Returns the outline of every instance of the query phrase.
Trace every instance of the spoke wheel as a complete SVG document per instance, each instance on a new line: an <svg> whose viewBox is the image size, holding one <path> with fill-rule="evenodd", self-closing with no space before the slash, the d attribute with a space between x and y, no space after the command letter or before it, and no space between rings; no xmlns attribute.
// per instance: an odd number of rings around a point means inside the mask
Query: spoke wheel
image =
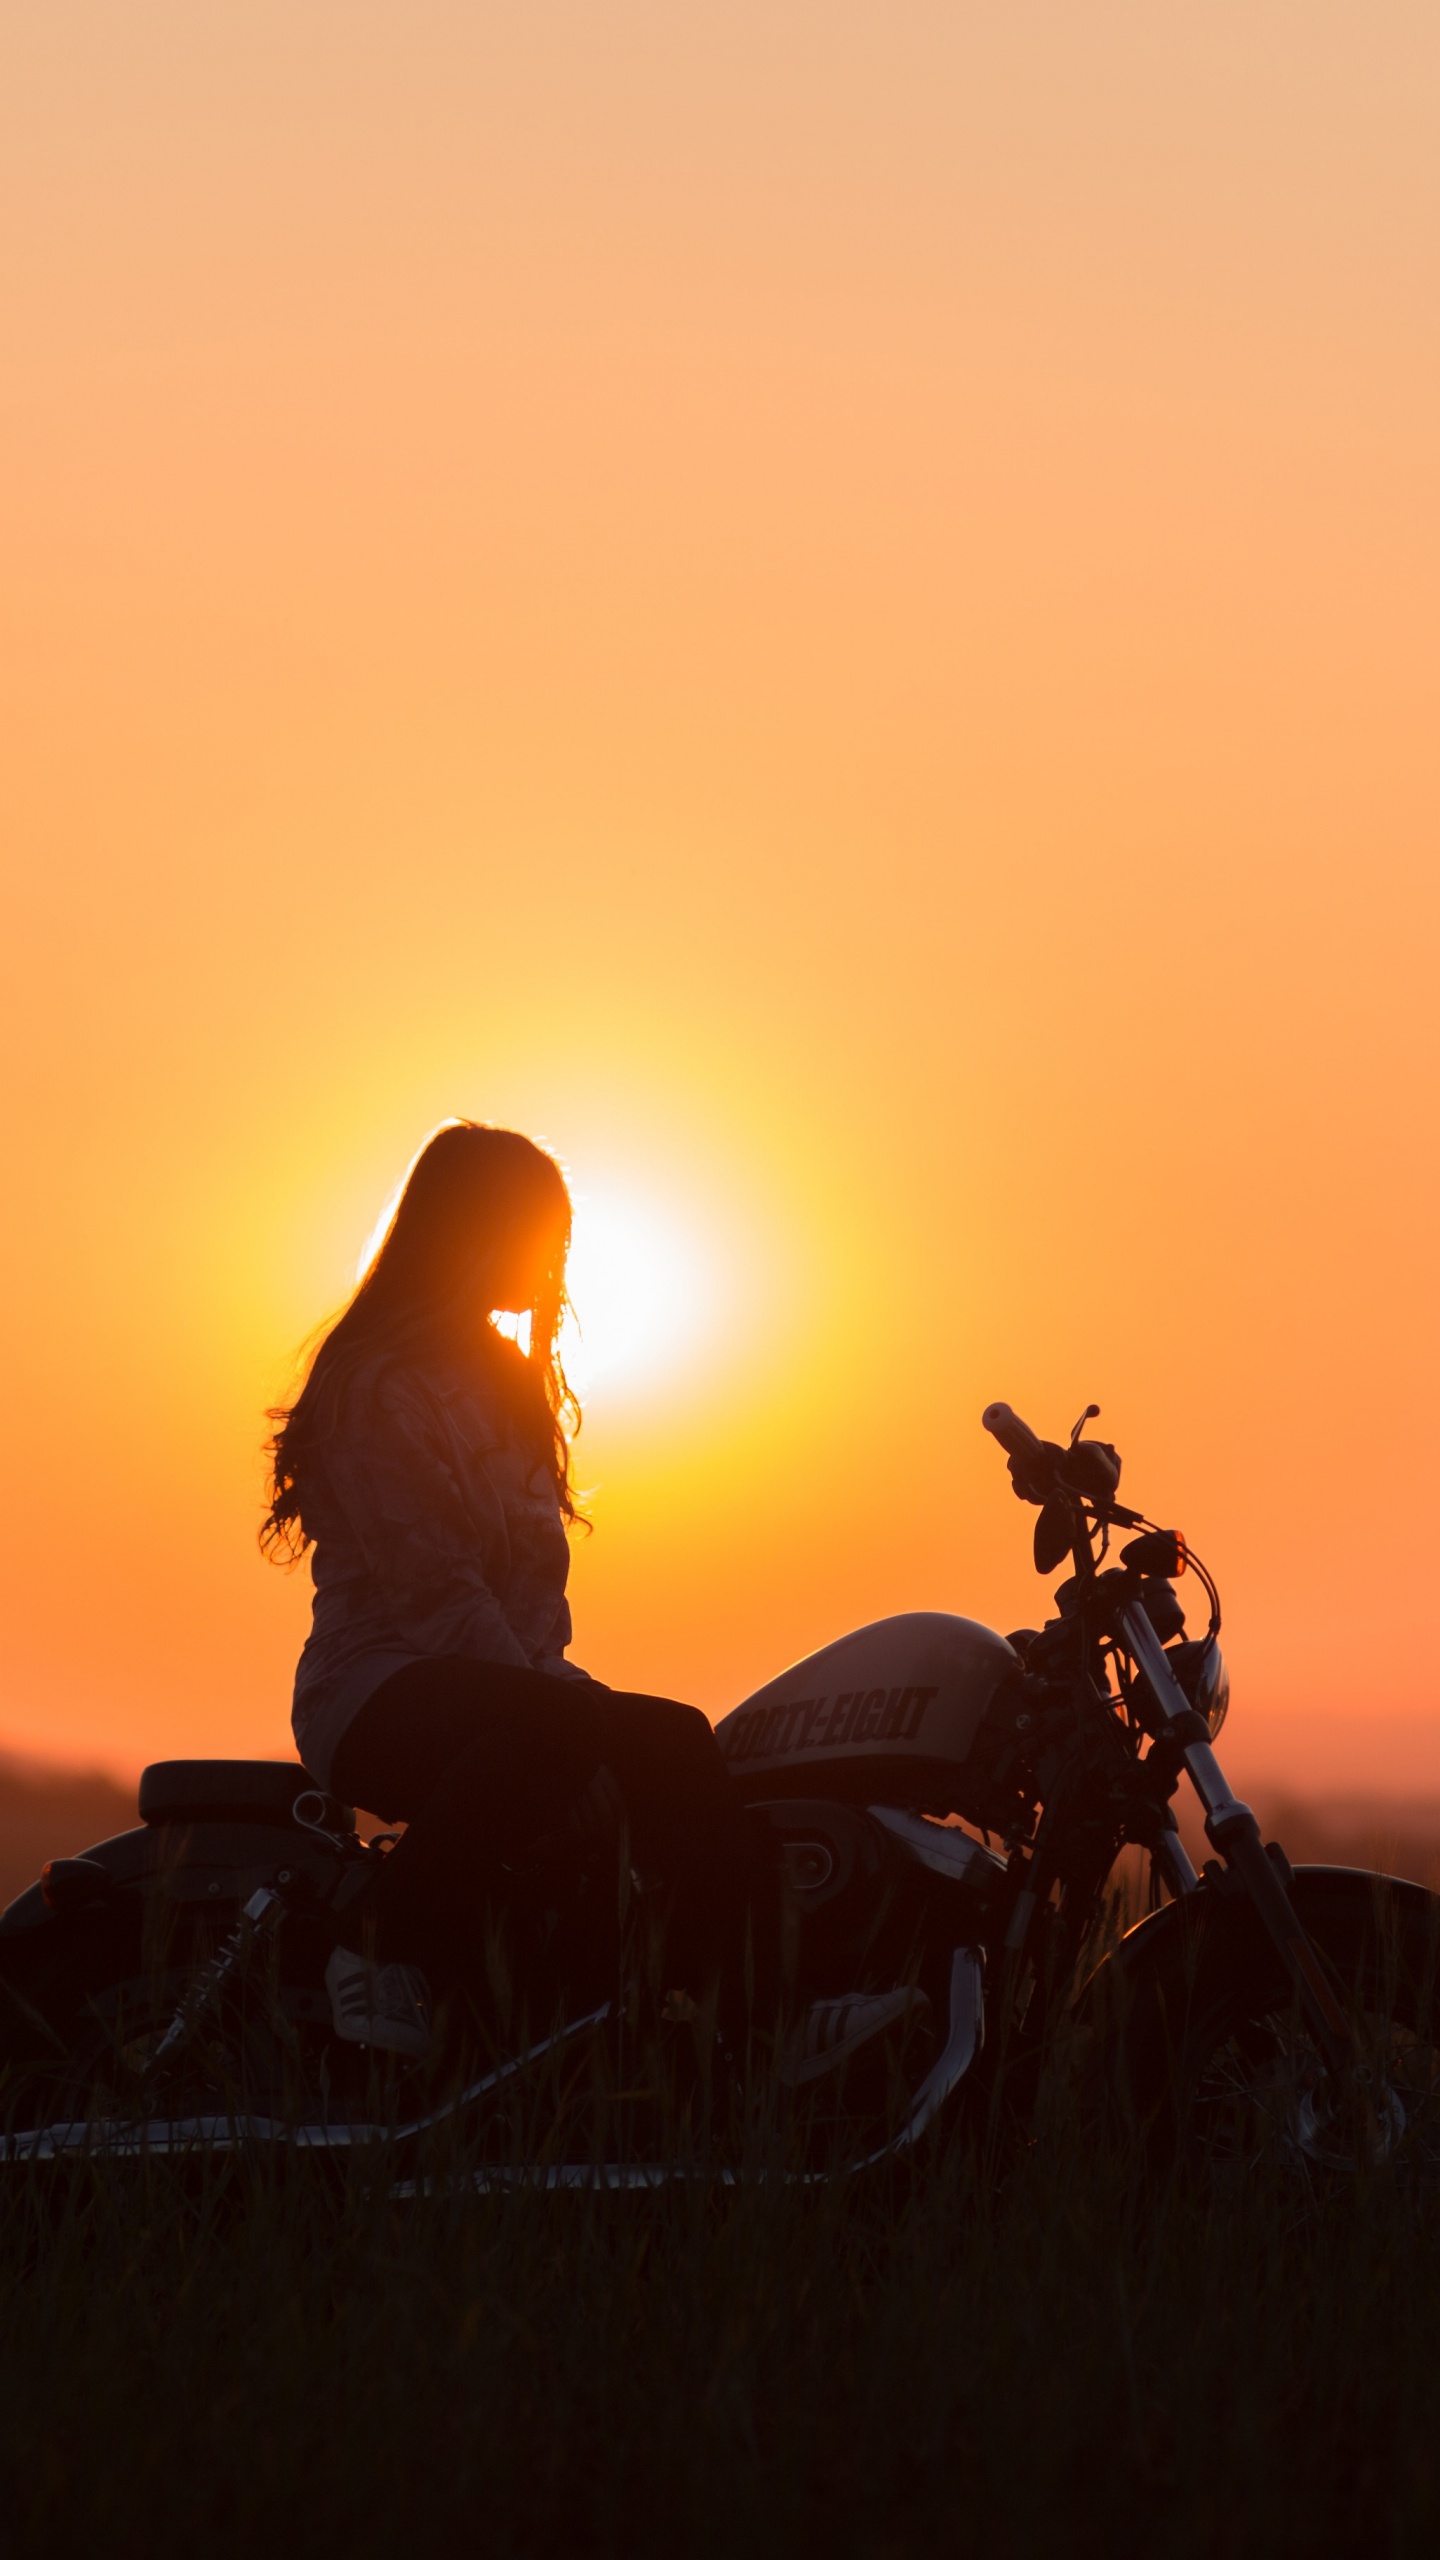
<svg viewBox="0 0 1440 2560"><path fill-rule="evenodd" d="M1428 2185L1440 2181L1440 2043L1389 2015L1356 2014L1363 2057L1352 2077L1337 2084L1296 2008L1242 2021L1203 2059L1195 2059L1188 2101L1187 2148L1216 2171L1246 2174L1265 2161L1312 2186L1367 2169L1393 2168Z"/></svg>
<svg viewBox="0 0 1440 2560"><path fill-rule="evenodd" d="M1237 2180L1265 2167L1309 2195L1357 2175L1380 2173L1440 2191L1440 1902L1416 1888L1349 1870L1301 1870L1295 1879L1295 1905L1355 2029L1355 2066L1337 2077L1328 2070L1278 1955L1242 1896L1202 1896L1166 1915L1148 1962L1138 1953L1118 1987L1121 2020L1115 2042L1116 2080L1127 2110L1153 2145L1222 2179Z"/></svg>
<svg viewBox="0 0 1440 2560"><path fill-rule="evenodd" d="M288 2019L267 1971L250 1980L210 2015L162 2073L155 2069L156 2056L183 1995L216 1943L216 1928L186 1927L148 1964L138 1914L84 1918L27 1975L10 2004L12 2033L0 2059L0 2116L4 2130L17 2133L61 2125L134 2126L147 2121L285 2114L315 2078L314 2030Z"/></svg>

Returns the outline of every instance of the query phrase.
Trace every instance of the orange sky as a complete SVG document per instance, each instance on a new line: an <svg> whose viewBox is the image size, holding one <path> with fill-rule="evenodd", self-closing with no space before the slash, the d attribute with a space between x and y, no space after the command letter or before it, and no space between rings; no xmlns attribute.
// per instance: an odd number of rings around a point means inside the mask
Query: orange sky
<svg viewBox="0 0 1440 2560"><path fill-rule="evenodd" d="M1186 1528L1226 1594L1235 1774L1440 1793L1435 1633L1436 598L1440 29L1420 5L1020 0L1013 6L375 0L24 0L0 38L7 377L0 431L5 705L5 1660L0 1742L132 1765L180 1749L281 1751L307 1593L257 1560L260 1419L424 1130L456 1110L544 1132L595 1197L668 1224L706 1285L689 1339L596 1385L580 1459L598 1529L575 1567L576 1657L604 1676L725 1706L802 1650L887 1609L952 1606L1008 1626L1036 1614L1027 1530L977 1413L999 1395L1053 1433L1095 1397L1137 1502Z"/></svg>

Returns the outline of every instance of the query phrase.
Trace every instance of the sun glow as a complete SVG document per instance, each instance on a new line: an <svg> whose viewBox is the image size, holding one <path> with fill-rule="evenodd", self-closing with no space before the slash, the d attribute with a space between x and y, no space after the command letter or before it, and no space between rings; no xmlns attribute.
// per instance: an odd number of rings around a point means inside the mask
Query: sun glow
<svg viewBox="0 0 1440 2560"><path fill-rule="evenodd" d="M617 1194L576 1193L568 1281L573 1310L564 1320L560 1348L567 1374L580 1396L641 1388L673 1367L708 1327L714 1312L714 1275L697 1242L646 1203Z"/></svg>
<svg viewBox="0 0 1440 2560"><path fill-rule="evenodd" d="M569 1306L560 1332L559 1350L567 1378L579 1397L638 1389L673 1365L701 1331L713 1310L714 1278L699 1250L668 1221L630 1199L576 1195L568 1277ZM492 1319L497 1329L529 1352L530 1316L498 1312Z"/></svg>

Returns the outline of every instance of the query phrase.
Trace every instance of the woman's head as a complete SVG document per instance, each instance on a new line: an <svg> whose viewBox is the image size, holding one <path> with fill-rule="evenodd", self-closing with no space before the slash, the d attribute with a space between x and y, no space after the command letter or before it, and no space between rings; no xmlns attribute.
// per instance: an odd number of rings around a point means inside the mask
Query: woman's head
<svg viewBox="0 0 1440 2560"><path fill-rule="evenodd" d="M387 1352L400 1361L440 1357L453 1364L481 1368L517 1426L541 1443L566 1518L574 1518L567 1431L578 1427L579 1413L559 1360L557 1337L565 1305L565 1270L572 1210L563 1174L556 1160L519 1133L463 1120L443 1126L416 1156L378 1247L343 1314L324 1333L297 1401L274 1412L272 1502L260 1535L267 1549L300 1553L309 1541L303 1525L306 1465L331 1429L345 1380L363 1358ZM498 1333L491 1319L502 1312L530 1318L529 1359Z"/></svg>
<svg viewBox="0 0 1440 2560"><path fill-rule="evenodd" d="M533 1337L551 1344L561 1311L571 1222L570 1198L558 1163L530 1140L512 1131L460 1120L438 1130L415 1159L385 1232L343 1321L365 1304L377 1318L414 1325L458 1348L495 1312L530 1313Z"/></svg>

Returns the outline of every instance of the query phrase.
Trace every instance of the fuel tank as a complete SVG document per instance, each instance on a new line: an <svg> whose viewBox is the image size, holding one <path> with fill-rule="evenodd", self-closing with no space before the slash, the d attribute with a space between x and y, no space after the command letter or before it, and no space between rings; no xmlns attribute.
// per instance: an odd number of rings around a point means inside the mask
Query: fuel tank
<svg viewBox="0 0 1440 2560"><path fill-rule="evenodd" d="M949 1614L916 1612L890 1617L855 1631L792 1666L718 1722L715 1736L738 1782L748 1794L821 1793L918 1805L939 1812L970 1812L976 1789L987 1726L1009 1680L1022 1670L1018 1657L1004 1638L978 1622Z"/></svg>

